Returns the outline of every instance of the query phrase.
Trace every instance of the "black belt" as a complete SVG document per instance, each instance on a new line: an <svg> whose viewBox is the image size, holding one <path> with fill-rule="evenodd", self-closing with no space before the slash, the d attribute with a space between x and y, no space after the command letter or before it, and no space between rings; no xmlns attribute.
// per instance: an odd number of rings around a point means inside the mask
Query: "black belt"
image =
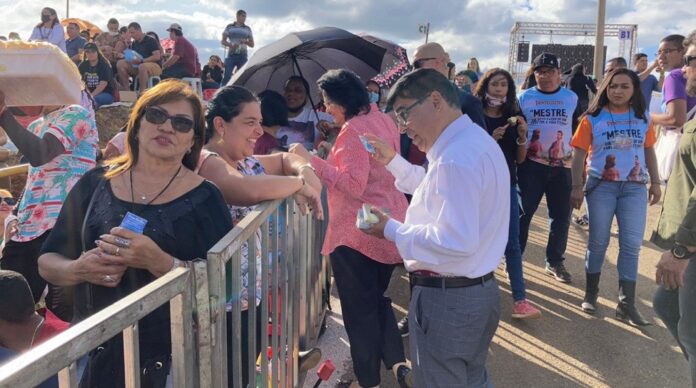
<svg viewBox="0 0 696 388"><path fill-rule="evenodd" d="M495 273L491 272L483 276L477 278L457 277L427 276L410 273L409 276L411 286L419 286L435 288L462 288L476 285L480 285L493 278Z"/></svg>

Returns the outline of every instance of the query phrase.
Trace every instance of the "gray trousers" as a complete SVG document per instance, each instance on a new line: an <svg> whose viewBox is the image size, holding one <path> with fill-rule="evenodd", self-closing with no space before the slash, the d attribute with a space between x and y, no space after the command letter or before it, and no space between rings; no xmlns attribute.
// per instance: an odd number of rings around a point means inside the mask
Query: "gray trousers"
<svg viewBox="0 0 696 388"><path fill-rule="evenodd" d="M415 387L493 387L485 367L488 348L498 326L500 314L500 296L497 282L494 278L482 284L468 287L443 289L418 286L413 287L409 310L410 353Z"/></svg>
<svg viewBox="0 0 696 388"><path fill-rule="evenodd" d="M685 287L674 290L667 290L662 287L658 288L654 296L653 304L655 312L662 319L669 330L681 347L689 362L692 379L692 386L696 388L696 259L691 259L686 271L684 278Z"/></svg>

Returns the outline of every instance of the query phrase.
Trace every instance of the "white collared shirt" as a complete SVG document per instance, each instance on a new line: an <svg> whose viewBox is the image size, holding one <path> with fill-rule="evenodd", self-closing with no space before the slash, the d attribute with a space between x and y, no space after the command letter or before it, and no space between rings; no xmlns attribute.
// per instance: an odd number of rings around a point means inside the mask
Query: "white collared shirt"
<svg viewBox="0 0 696 388"><path fill-rule="evenodd" d="M472 122L466 115L462 115L444 130L427 153L429 164L428 171L421 167L413 165L397 154L386 167L395 176L397 188L406 193L414 193L403 224L392 219L387 222L384 233L386 238L395 242L408 271L426 270L449 276L479 277L495 270L501 260L508 240L510 203L510 180L508 167L500 148L487 132Z"/></svg>

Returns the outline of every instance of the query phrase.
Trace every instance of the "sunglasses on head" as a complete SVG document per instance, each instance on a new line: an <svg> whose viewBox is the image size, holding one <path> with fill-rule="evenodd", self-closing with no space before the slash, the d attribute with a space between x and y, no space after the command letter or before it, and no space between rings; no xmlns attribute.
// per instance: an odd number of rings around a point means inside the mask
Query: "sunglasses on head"
<svg viewBox="0 0 696 388"><path fill-rule="evenodd" d="M16 203L16 199L12 197L0 197L0 201L4 202L5 203L10 206L14 206Z"/></svg>
<svg viewBox="0 0 696 388"><path fill-rule="evenodd" d="M415 69L419 69L423 66L425 62L429 60L434 60L438 58L430 57L428 58L422 58L417 60L413 62L413 68Z"/></svg>
<svg viewBox="0 0 696 388"><path fill-rule="evenodd" d="M187 133L193 128L194 124L193 120L186 117L176 116L171 116L167 113L159 108L153 107L146 107L144 116L147 121L153 124L164 124L168 119L171 120L171 125L174 130L181 133Z"/></svg>

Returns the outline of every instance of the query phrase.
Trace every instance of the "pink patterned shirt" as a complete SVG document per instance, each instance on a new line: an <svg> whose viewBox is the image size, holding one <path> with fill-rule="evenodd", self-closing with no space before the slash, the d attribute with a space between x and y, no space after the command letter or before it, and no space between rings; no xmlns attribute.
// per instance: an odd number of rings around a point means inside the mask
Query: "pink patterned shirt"
<svg viewBox="0 0 696 388"><path fill-rule="evenodd" d="M369 132L392 145L398 154L400 148L399 133L393 120L387 115L379 111L376 105L372 104L370 113L356 116L346 122L339 133L334 146L326 161L316 156L312 158L311 164L328 192L329 222L327 233L323 246L322 253L328 255L341 245L354 249L376 261L387 264L394 264L403 262L394 243L386 240L373 237L361 232L356 226L357 211L365 202L389 212L394 219L403 221L408 204L404 195L396 189L394 177L378 162L373 159L363 146L358 136Z"/></svg>

